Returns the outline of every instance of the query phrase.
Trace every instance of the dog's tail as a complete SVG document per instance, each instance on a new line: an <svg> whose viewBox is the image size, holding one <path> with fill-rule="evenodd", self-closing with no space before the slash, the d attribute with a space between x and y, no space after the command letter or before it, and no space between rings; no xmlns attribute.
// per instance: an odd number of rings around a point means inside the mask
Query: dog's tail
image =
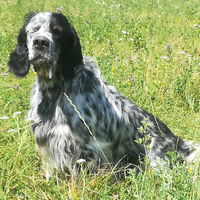
<svg viewBox="0 0 200 200"><path fill-rule="evenodd" d="M186 144L191 150L190 154L186 156L184 156L184 160L188 163L194 163L198 160L200 160L200 144L194 144L194 142L192 141L183 141L185 142L185 146Z"/></svg>

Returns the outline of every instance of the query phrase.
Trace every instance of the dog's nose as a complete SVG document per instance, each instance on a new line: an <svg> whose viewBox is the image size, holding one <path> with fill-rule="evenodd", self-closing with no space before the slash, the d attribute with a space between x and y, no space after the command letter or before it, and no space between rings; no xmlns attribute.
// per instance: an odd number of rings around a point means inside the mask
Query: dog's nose
<svg viewBox="0 0 200 200"><path fill-rule="evenodd" d="M36 49L41 50L47 50L47 49L49 46L49 41L46 37L40 36L36 37L33 41L33 45Z"/></svg>

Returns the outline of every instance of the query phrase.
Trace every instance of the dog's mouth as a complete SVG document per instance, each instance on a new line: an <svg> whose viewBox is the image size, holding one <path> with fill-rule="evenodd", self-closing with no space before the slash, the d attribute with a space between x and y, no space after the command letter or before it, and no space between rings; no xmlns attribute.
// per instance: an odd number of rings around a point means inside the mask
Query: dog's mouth
<svg viewBox="0 0 200 200"><path fill-rule="evenodd" d="M47 76L50 79L52 79L53 73L53 62L47 57L43 55L39 54L35 56L31 59L30 58L30 62L33 66L35 71L36 72L41 75Z"/></svg>

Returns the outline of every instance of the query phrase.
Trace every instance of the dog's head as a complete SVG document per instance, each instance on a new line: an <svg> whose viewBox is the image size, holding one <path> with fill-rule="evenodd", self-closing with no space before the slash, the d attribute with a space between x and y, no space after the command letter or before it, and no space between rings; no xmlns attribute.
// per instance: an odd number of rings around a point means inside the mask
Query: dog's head
<svg viewBox="0 0 200 200"><path fill-rule="evenodd" d="M35 70L41 78L49 80L53 78L55 74L59 72L66 80L72 78L82 71L83 67L83 60L80 43L79 39L75 30L70 24L65 16L59 13L40 12L42 13L35 13L28 16L22 28L21 29L17 39L17 45L14 51L10 56L10 59L8 64L10 72L14 73L18 77L23 77L27 75L30 68L30 64L32 64Z"/></svg>

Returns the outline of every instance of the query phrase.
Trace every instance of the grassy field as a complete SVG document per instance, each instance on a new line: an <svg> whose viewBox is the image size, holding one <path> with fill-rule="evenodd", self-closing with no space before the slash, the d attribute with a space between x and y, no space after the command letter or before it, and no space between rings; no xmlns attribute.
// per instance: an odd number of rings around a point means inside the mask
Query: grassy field
<svg viewBox="0 0 200 200"><path fill-rule="evenodd" d="M110 174L99 175L90 177L82 172L80 178L69 181L60 181L56 174L48 181L44 177L44 171L41 158L35 150L35 142L29 126L25 122L26 113L29 108L29 102L30 90L36 76L31 69L28 77L19 80L9 73L7 65L10 53L14 50L16 43L16 37L23 23L23 19L26 14L35 11L43 11L62 12L74 26L78 33L80 38L84 55L92 56L100 68L105 79L122 93L144 109L152 113L166 123L175 134L186 140L193 140L199 143L200 133L200 92L199 88L200 82L200 4L199 0L152 0L148 1L142 0L98 0L45 0L41 1L13 0L0 0L0 109L0 199L108 199L195 199L200 199L200 168L198 163L193 165L177 165L173 170L160 166L157 170L149 169L137 176L134 175L134 171L130 171L130 176L125 177L125 180L114 183L109 182Z"/></svg>

